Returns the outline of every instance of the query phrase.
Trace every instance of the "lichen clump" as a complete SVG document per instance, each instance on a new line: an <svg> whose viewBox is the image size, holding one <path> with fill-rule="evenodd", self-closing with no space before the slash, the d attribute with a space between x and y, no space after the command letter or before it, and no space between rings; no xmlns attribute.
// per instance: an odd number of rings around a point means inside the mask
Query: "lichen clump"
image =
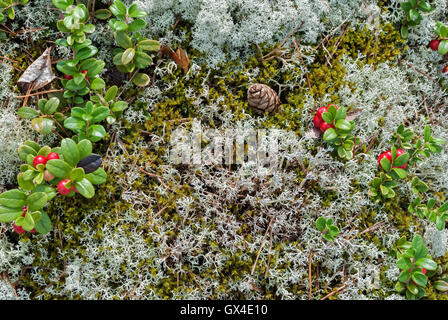
<svg viewBox="0 0 448 320"><path fill-rule="evenodd" d="M129 107L117 122L107 126L107 137L95 146L109 178L92 199L58 197L45 209L53 222L53 231L46 236L16 235L8 225L0 225L0 271L6 271L16 284L14 289L0 280L0 297L31 299L307 299L311 288L311 298L322 298L342 286L346 286L328 299L403 299L393 290L399 273L391 249L400 237L422 233L431 253L440 267L429 282L426 299L448 299L447 294L436 290L432 282L447 276L448 255L447 232L435 230L431 224L410 214L407 209L409 197L374 205L367 192L370 182L378 171L376 157L390 146L389 140L399 124L405 123L418 133L429 121L436 136L448 139L443 102L447 95L437 82L437 57L425 48L403 40L393 13L402 13L381 1L337 1L326 1L332 10L319 1L293 5L291 1L283 1L277 17L268 26L248 1L191 1L178 5L173 1L135 1L147 14L148 27L141 33L187 51L190 64L187 73L166 57L158 56L146 71L152 78L149 86L142 88L133 86L127 75L123 77L121 99L129 102ZM202 129L282 129L290 149L278 151L284 161L280 171L267 175L248 164L219 166L174 164L169 161L170 139L176 129L193 130L194 119L199 119ZM5 190L14 181L17 165L11 145L4 143L11 138L17 144L35 135L12 112L21 105L14 82L30 62L26 60L27 45L22 36L8 37L11 48L0 46L0 56L12 58L15 69L0 64L0 70L8 76L0 82L0 97L7 107L0 112L0 119L17 124L15 129L0 125L0 169L10 167L0 178ZM346 106L350 112L356 112L356 151L352 160L338 160L321 139L309 135L316 108L331 103ZM26 28L47 26L48 30L31 35L36 53L45 50L47 40L54 39L56 16L45 22L39 12L51 1L38 0L18 9L13 27L18 30L18 23L27 21ZM257 115L247 104L247 87L254 83L267 84L278 93L282 104L275 115ZM429 182L431 192L444 202L448 186L446 164L448 152L445 148L438 157L428 159L417 169ZM97 20L97 33L90 35L107 67L103 76L108 86L114 84L112 53L114 39L107 23ZM314 224L320 215L332 219L341 231L334 242L324 240ZM428 21L445 20L442 1L437 1L435 12ZM303 25L295 23L288 10L303 10ZM415 28L415 34L428 35L427 24ZM257 0L260 9L273 10L264 0ZM106 8L108 1L97 1L97 9ZM51 145L59 137L50 135L45 141ZM410 195L406 183L397 192ZM258 33L255 26L264 26L267 33ZM54 57L65 57L61 49ZM202 148L210 142L203 137ZM219 36L209 38L218 29Z"/></svg>

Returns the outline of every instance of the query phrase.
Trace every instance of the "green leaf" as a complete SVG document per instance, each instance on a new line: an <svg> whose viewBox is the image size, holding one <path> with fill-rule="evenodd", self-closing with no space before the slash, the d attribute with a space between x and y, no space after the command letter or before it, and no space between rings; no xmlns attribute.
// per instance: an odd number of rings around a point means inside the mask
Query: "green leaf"
<svg viewBox="0 0 448 320"><path fill-rule="evenodd" d="M344 107L340 107L342 108L337 109L335 117L336 122L338 120L345 120L346 118L346 113L347 109Z"/></svg>
<svg viewBox="0 0 448 320"><path fill-rule="evenodd" d="M112 101L116 96L118 92L118 88L115 84L114 86L110 87L107 91L104 98L107 102Z"/></svg>
<svg viewBox="0 0 448 320"><path fill-rule="evenodd" d="M418 266L422 268L424 268L428 270L436 270L437 266L437 263L431 259L429 258L420 258L414 263Z"/></svg>
<svg viewBox="0 0 448 320"><path fill-rule="evenodd" d="M35 224L35 228L38 233L42 234L46 234L50 232L52 228L51 220L50 219L48 215L43 211L41 211L42 216L41 217L37 223Z"/></svg>
<svg viewBox="0 0 448 320"><path fill-rule="evenodd" d="M93 197L95 193L95 192L94 188L92 184L88 179L85 178L80 181L76 181L75 184L75 186L79 193L85 197L89 199Z"/></svg>
<svg viewBox="0 0 448 320"><path fill-rule="evenodd" d="M407 39L409 34L409 31L407 26L405 25L401 26L400 32L402 37L402 38Z"/></svg>
<svg viewBox="0 0 448 320"><path fill-rule="evenodd" d="M326 227L326 219L322 217L319 217L316 221L316 227L321 233Z"/></svg>
<svg viewBox="0 0 448 320"><path fill-rule="evenodd" d="M67 178L69 175L71 171L72 167L64 161L59 159L54 159L56 160L50 160L46 163L46 167L48 171L54 175L59 178Z"/></svg>
<svg viewBox="0 0 448 320"><path fill-rule="evenodd" d="M127 12L127 8L126 7L121 1L117 0L115 0L111 6L109 8L112 13L116 16L125 16Z"/></svg>
<svg viewBox="0 0 448 320"><path fill-rule="evenodd" d="M83 120L72 117L68 117L70 118L65 119L64 123L64 127L78 133L84 130L86 126L85 121Z"/></svg>
<svg viewBox="0 0 448 320"><path fill-rule="evenodd" d="M0 206L0 222L6 222L4 223L10 222L15 220L23 214L23 210L18 208L11 208L3 206Z"/></svg>
<svg viewBox="0 0 448 320"><path fill-rule="evenodd" d="M31 147L27 145L23 144L25 145L21 145L18 150L19 156L22 161L26 161L27 156L30 154L33 156L35 156L37 155L37 151Z"/></svg>
<svg viewBox="0 0 448 320"><path fill-rule="evenodd" d="M106 136L106 132L103 126L99 125L93 125L91 126L90 126L87 133L90 141L95 142L96 142L100 140Z"/></svg>
<svg viewBox="0 0 448 320"><path fill-rule="evenodd" d="M143 52L136 52L135 54L134 61L137 68L142 69L147 67L152 64L153 61L151 57L147 54Z"/></svg>
<svg viewBox="0 0 448 320"><path fill-rule="evenodd" d="M77 146L78 147L79 155L80 159L82 159L88 155L90 155L92 152L92 144L89 140L85 139L84 139L80 141Z"/></svg>
<svg viewBox="0 0 448 320"><path fill-rule="evenodd" d="M438 210L438 212L443 213L447 211L448 211L448 201L446 202L442 205L440 207Z"/></svg>
<svg viewBox="0 0 448 320"><path fill-rule="evenodd" d="M402 2L400 5L403 10L405 11L409 11L412 7L410 3L408 2Z"/></svg>
<svg viewBox="0 0 448 320"><path fill-rule="evenodd" d="M64 158L65 161L70 165L74 167L76 166L80 159L79 153L77 145L72 139L67 138L62 140L61 144L62 154Z"/></svg>
<svg viewBox="0 0 448 320"><path fill-rule="evenodd" d="M400 179L404 179L407 175L407 173L404 169L398 168L394 168L393 167L392 172L395 172Z"/></svg>
<svg viewBox="0 0 448 320"><path fill-rule="evenodd" d="M32 148L37 152L40 150L40 146L35 142L30 140L28 140L23 144Z"/></svg>
<svg viewBox="0 0 448 320"><path fill-rule="evenodd" d="M91 83L91 89L94 90L99 90L104 88L105 87L105 83L103 79L99 78L95 78Z"/></svg>
<svg viewBox="0 0 448 320"><path fill-rule="evenodd" d="M128 25L122 21L114 20L110 19L112 20L109 20L109 24L111 27L113 29L117 31L122 31L127 29L128 27Z"/></svg>
<svg viewBox="0 0 448 320"><path fill-rule="evenodd" d="M410 9L409 12L409 17L411 21L416 22L421 19L422 19L422 18L419 12L415 9Z"/></svg>
<svg viewBox="0 0 448 320"><path fill-rule="evenodd" d="M413 283L412 282L408 284L407 287L407 288L411 294L412 293L413 295L417 295L419 291L418 292L418 287Z"/></svg>
<svg viewBox="0 0 448 320"><path fill-rule="evenodd" d="M444 55L448 53L448 40L442 40L439 45L438 49L438 53L442 55Z"/></svg>
<svg viewBox="0 0 448 320"><path fill-rule="evenodd" d="M438 291L447 292L448 290L448 282L443 280L437 280L433 283L434 289L435 287Z"/></svg>
<svg viewBox="0 0 448 320"><path fill-rule="evenodd" d="M0 194L0 204L7 207L12 208L21 208L25 205L26 195L25 193L17 189L13 189Z"/></svg>
<svg viewBox="0 0 448 320"><path fill-rule="evenodd" d="M409 153L405 153L401 155L393 160L393 166L396 167L401 167L405 165L408 162L409 158Z"/></svg>
<svg viewBox="0 0 448 320"><path fill-rule="evenodd" d="M404 270L400 273L399 277L399 281L401 282L405 282L409 279L410 275L410 274L409 270Z"/></svg>
<svg viewBox="0 0 448 320"><path fill-rule="evenodd" d="M142 29L146 27L146 22L144 20L140 19L137 19L128 24L128 29L130 32L134 32Z"/></svg>
<svg viewBox="0 0 448 320"><path fill-rule="evenodd" d="M133 48L133 43L131 39L126 33L127 32L120 31L118 31L113 34L118 45L124 49Z"/></svg>
<svg viewBox="0 0 448 320"><path fill-rule="evenodd" d="M397 260L396 264L399 269L406 270L410 269L412 267L412 263L410 259L405 257L401 258L402 259Z"/></svg>
<svg viewBox="0 0 448 320"><path fill-rule="evenodd" d="M47 201L49 201L54 198L57 194L54 188L50 186L45 184L43 184L36 186L32 192L32 193L43 192L47 195Z"/></svg>
<svg viewBox="0 0 448 320"><path fill-rule="evenodd" d="M382 159L381 159L380 163L382 168L387 172L389 172L391 169L391 163L388 158L384 158Z"/></svg>
<svg viewBox="0 0 448 320"><path fill-rule="evenodd" d="M53 97L47 101L43 107L43 108L42 112L47 115L51 115L55 113L58 107L60 102L58 98L57 97Z"/></svg>
<svg viewBox="0 0 448 320"><path fill-rule="evenodd" d="M20 217L15 221L16 225L21 226L24 230L29 231L30 231L34 228L35 224L34 220L30 212L27 212L25 216L24 217Z"/></svg>
<svg viewBox="0 0 448 320"><path fill-rule="evenodd" d="M430 126L426 125L424 129L424 138L425 142L429 142L431 139L431 130Z"/></svg>
<svg viewBox="0 0 448 320"><path fill-rule="evenodd" d="M19 117L27 119L32 119L39 116L39 112L32 108L28 107L21 107L23 108L19 108L17 112Z"/></svg>
<svg viewBox="0 0 448 320"><path fill-rule="evenodd" d="M147 74L143 73L138 73L133 77L132 82L136 85L142 87L146 86L150 83L151 79L150 78Z"/></svg>
<svg viewBox="0 0 448 320"><path fill-rule="evenodd" d="M434 9L428 2L424 0L420 0L418 6L419 9L424 12L430 12L434 10Z"/></svg>
<svg viewBox="0 0 448 320"><path fill-rule="evenodd" d="M73 168L71 172L69 177L70 179L75 181L79 181L83 179L84 179L85 175L84 170L81 168Z"/></svg>
<svg viewBox="0 0 448 320"><path fill-rule="evenodd" d="M67 8L69 6L73 4L73 0L52 0L53 5L58 8L65 11Z"/></svg>
<svg viewBox="0 0 448 320"><path fill-rule="evenodd" d="M333 123L335 117L332 113L328 112L325 112L322 114L322 118L326 123L331 124Z"/></svg>
<svg viewBox="0 0 448 320"><path fill-rule="evenodd" d="M112 13L107 9L99 9L95 11L94 15L96 19L105 20L106 20L111 17Z"/></svg>
<svg viewBox="0 0 448 320"><path fill-rule="evenodd" d="M146 40L142 40L137 43L137 47L143 50L148 51L159 51L160 49L160 42L155 40L144 39Z"/></svg>
<svg viewBox="0 0 448 320"><path fill-rule="evenodd" d="M17 175L17 181L20 188L27 191L33 190L34 187L34 183L31 181L33 180L25 180L23 177L24 173L22 172Z"/></svg>
<svg viewBox="0 0 448 320"><path fill-rule="evenodd" d="M129 63L134 59L135 53L135 49L133 48L127 48L123 53L121 59L122 64L125 65Z"/></svg>
<svg viewBox="0 0 448 320"><path fill-rule="evenodd" d="M91 116L92 116L91 122L93 123L100 122L107 118L110 114L109 108L101 106L94 109Z"/></svg>
<svg viewBox="0 0 448 320"><path fill-rule="evenodd" d="M111 107L111 111L116 112L120 112L127 108L128 104L127 102L122 101L118 101L114 103L113 103Z"/></svg>
<svg viewBox="0 0 448 320"><path fill-rule="evenodd" d="M337 120L335 124L336 128L346 131L347 131L351 130L352 126L351 126L350 122L343 119L339 119L341 120Z"/></svg>
<svg viewBox="0 0 448 320"><path fill-rule="evenodd" d="M427 283L427 277L419 270L417 271L412 273L411 277L412 279L418 286L425 287Z"/></svg>
<svg viewBox="0 0 448 320"><path fill-rule="evenodd" d="M143 10L138 10L137 6L136 4L132 4L129 8L128 13L130 17L135 18L141 18L146 16L146 12L142 11Z"/></svg>
<svg viewBox="0 0 448 320"><path fill-rule="evenodd" d="M107 179L107 175L105 171L101 168L98 168L97 170L93 172L86 175L85 177L93 184L97 185L105 183Z"/></svg>
<svg viewBox="0 0 448 320"><path fill-rule="evenodd" d="M42 192L35 192L37 193L32 193L28 196L27 201L27 205L29 210L32 211L40 210L47 203L48 199L48 197L46 193Z"/></svg>
<svg viewBox="0 0 448 320"><path fill-rule="evenodd" d="M31 120L31 125L32 129L38 132L40 132L44 134L49 134L53 129L54 122L52 119L40 117L39 118L35 118Z"/></svg>
<svg viewBox="0 0 448 320"><path fill-rule="evenodd" d="M323 137L324 141L331 141L337 138L338 136L334 128L328 128L324 133Z"/></svg>

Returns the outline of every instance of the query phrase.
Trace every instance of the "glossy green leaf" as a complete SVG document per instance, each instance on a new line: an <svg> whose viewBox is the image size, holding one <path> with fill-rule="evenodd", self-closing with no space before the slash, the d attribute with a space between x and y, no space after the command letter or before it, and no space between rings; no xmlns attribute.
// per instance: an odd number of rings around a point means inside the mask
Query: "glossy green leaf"
<svg viewBox="0 0 448 320"><path fill-rule="evenodd" d="M92 184L88 179L85 178L80 181L76 181L75 184L75 186L79 193L88 199L93 197L95 193L95 192L94 188Z"/></svg>
<svg viewBox="0 0 448 320"><path fill-rule="evenodd" d="M46 164L46 166L47 170L57 177L60 178L67 178L69 175L71 171L72 167L64 161L59 159L54 159L56 160L49 160Z"/></svg>

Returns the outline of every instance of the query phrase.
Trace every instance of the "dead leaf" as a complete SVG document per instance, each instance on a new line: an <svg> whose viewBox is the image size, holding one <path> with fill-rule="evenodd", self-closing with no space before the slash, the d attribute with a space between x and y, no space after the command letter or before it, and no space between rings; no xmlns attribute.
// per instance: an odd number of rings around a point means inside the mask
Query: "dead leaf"
<svg viewBox="0 0 448 320"><path fill-rule="evenodd" d="M184 49L178 48L176 52L175 52L167 45L162 45L160 49L160 52L164 55L168 56L171 59L178 65L186 72L188 71L189 65L189 60L187 54Z"/></svg>
<svg viewBox="0 0 448 320"><path fill-rule="evenodd" d="M22 93L26 93L30 87L33 82L35 82L34 88L32 87L31 91L37 90L43 87L48 84L56 78L51 69L51 61L50 54L52 47L46 49L42 55L38 58L29 66L18 80L17 85Z"/></svg>
<svg viewBox="0 0 448 320"><path fill-rule="evenodd" d="M321 135L321 131L318 129L314 127L310 129L306 132L305 132L304 136L306 137L313 138L315 139L320 137Z"/></svg>

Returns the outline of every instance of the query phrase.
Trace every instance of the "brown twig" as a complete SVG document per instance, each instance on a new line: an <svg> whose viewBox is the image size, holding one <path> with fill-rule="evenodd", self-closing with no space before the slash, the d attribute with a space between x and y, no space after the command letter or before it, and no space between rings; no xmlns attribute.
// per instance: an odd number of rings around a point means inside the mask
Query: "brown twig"
<svg viewBox="0 0 448 320"><path fill-rule="evenodd" d="M342 287L338 288L332 292L328 294L319 300L324 300L337 293L344 289L346 289L344 288L348 285L344 284Z"/></svg>
<svg viewBox="0 0 448 320"><path fill-rule="evenodd" d="M275 216L273 216L270 221L263 238L262 241L261 245L257 253L257 255L253 266L251 270L251 275L253 275L255 271L256 266L260 255L265 243L266 238L269 230L271 227L273 220L274 222Z"/></svg>
<svg viewBox="0 0 448 320"><path fill-rule="evenodd" d="M311 94L311 85L310 81L308 68L306 66L302 57L301 51L300 50L294 37L293 40L292 40L295 47L299 54L300 59L306 71L305 73L307 80L308 86Z"/></svg>
<svg viewBox="0 0 448 320"><path fill-rule="evenodd" d="M309 268L308 272L309 282L309 289L308 300L311 300L312 288L312 258L313 252L314 251L310 250L309 261Z"/></svg>
<svg viewBox="0 0 448 320"><path fill-rule="evenodd" d="M63 89L50 89L52 90L47 90L30 94L26 95L18 96L15 97L17 98L25 98L42 94L45 94L55 92L61 92L65 90Z"/></svg>

